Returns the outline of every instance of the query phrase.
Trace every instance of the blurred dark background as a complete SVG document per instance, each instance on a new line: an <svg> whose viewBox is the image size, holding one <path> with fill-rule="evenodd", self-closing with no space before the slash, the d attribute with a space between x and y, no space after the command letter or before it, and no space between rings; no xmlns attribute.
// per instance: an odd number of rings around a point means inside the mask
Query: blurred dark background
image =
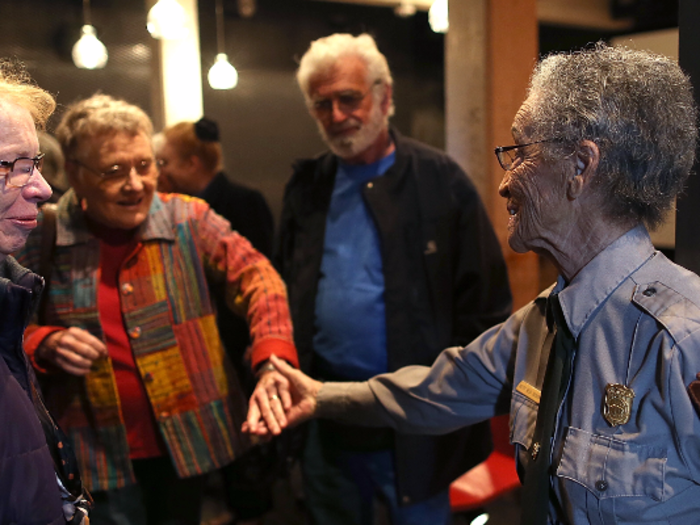
<svg viewBox="0 0 700 525"><path fill-rule="evenodd" d="M229 177L263 191L277 217L284 188L293 159L317 154L324 148L294 80L297 61L313 39L336 32L369 32L376 37L380 50L386 54L395 79L396 114L392 122L404 133L440 148L444 147L444 36L431 31L425 10L404 19L395 15L392 5L380 6L306 0L258 0L255 14L250 19L239 16L237 0L224 0L226 52L239 72L239 86L227 92L210 89L205 76L216 55L215 0L199 0L199 8L204 114L219 121ZM91 0L92 23L109 51L108 66L101 70L82 70L75 67L69 54L83 24L81 0L1 0L0 5L0 56L15 56L24 61L39 84L56 95L60 106L99 91L129 100L152 114L153 42L145 27L146 11L144 0ZM610 18L630 21L624 30L615 30L540 23L540 53L574 48L622 34L677 26L678 6L674 0L611 0L608 6ZM50 131L57 121L56 115L49 124ZM556 0L566 8L567 0Z"/></svg>

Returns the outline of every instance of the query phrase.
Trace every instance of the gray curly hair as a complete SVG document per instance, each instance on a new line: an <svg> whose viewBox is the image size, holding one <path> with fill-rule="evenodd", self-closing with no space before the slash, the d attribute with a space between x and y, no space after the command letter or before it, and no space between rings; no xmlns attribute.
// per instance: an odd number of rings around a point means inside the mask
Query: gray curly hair
<svg viewBox="0 0 700 525"><path fill-rule="evenodd" d="M140 108L123 100L117 99L105 94L96 94L88 98L81 100L69 106L63 114L60 122L56 128L55 135L60 144L67 159L73 159L80 142L86 138L105 133L122 132L133 134L143 133L150 138L153 133L153 125L147 114Z"/></svg>
<svg viewBox="0 0 700 525"><path fill-rule="evenodd" d="M558 141L543 144L542 152L545 157L553 159L574 151L582 140L592 140L600 150L597 188L603 197L604 212L614 219L642 221L652 228L658 226L675 198L681 192L694 163L697 137L697 112L690 81L674 60L655 54L597 43L593 48L570 53L547 56L537 65L531 79L528 94L533 140L554 139Z"/></svg>

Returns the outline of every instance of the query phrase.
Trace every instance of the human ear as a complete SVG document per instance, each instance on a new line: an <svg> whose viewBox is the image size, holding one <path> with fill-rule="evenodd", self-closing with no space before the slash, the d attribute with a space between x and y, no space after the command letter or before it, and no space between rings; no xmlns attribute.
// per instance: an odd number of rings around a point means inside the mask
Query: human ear
<svg viewBox="0 0 700 525"><path fill-rule="evenodd" d="M393 94L393 87L388 84L384 84L384 92L381 103L381 108L384 115L388 114Z"/></svg>
<svg viewBox="0 0 700 525"><path fill-rule="evenodd" d="M572 200L580 196L596 175L600 158L600 151L595 142L588 140L584 140L579 145L573 159L575 163L574 172L574 176L569 179L567 190L568 197Z"/></svg>

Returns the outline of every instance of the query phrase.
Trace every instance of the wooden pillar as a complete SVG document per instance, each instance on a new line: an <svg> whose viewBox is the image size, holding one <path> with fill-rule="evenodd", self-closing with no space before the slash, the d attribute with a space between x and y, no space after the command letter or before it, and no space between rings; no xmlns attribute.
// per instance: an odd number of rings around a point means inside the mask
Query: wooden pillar
<svg viewBox="0 0 700 525"><path fill-rule="evenodd" d="M494 146L513 144L510 129L513 118L524 98L530 74L536 62L538 51L538 38L536 0L452 0L449 6L450 26L446 39L445 59L446 81L446 150L465 170L477 186L502 245L508 268L516 309L532 300L541 288L538 256L534 254L516 254L507 245L507 215L504 199L498 195L498 186L503 174L493 152Z"/></svg>

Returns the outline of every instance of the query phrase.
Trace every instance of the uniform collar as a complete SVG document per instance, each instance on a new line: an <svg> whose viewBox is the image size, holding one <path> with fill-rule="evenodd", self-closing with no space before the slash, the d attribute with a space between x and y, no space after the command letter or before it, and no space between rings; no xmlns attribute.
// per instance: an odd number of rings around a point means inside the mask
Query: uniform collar
<svg viewBox="0 0 700 525"><path fill-rule="evenodd" d="M552 293L558 293L565 319L572 334L577 338L597 309L626 279L654 255L655 251L647 230L642 224L625 233L591 260L576 276L568 286L560 275Z"/></svg>

